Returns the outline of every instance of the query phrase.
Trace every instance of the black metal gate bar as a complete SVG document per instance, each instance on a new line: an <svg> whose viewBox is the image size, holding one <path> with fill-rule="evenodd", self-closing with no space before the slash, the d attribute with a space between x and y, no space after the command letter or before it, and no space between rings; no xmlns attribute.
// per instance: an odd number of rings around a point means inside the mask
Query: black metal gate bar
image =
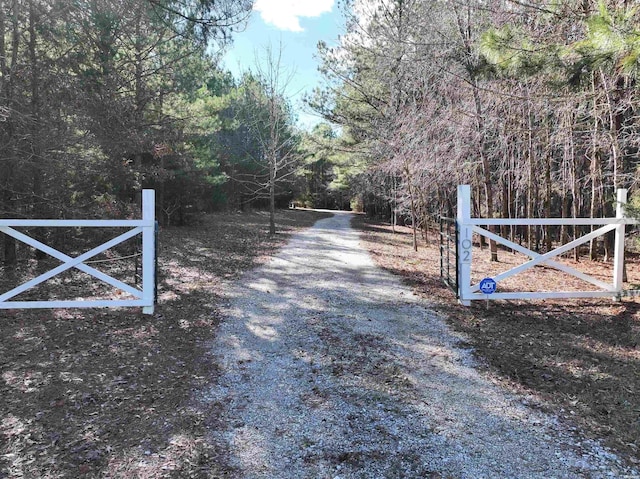
<svg viewBox="0 0 640 479"><path fill-rule="evenodd" d="M458 298L458 250L458 233L457 222L455 218L450 218L442 216L440 218L440 275L443 282L456 294L456 298Z"/></svg>

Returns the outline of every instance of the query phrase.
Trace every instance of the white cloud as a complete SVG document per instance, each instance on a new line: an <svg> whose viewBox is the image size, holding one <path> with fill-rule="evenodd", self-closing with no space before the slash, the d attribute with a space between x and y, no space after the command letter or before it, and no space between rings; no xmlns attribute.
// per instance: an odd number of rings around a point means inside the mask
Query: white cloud
<svg viewBox="0 0 640 479"><path fill-rule="evenodd" d="M300 24L300 18L305 17L317 17L332 10L335 0L256 0L254 6L254 10L259 12L265 23L271 24L280 29L296 32L304 31Z"/></svg>

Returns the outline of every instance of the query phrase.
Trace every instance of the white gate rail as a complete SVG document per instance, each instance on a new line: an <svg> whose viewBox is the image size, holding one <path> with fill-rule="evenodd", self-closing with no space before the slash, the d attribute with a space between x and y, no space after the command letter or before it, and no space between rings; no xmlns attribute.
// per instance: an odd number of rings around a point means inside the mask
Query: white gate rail
<svg viewBox="0 0 640 479"><path fill-rule="evenodd" d="M142 190L142 220L20 220L14 219L0 220L0 231L61 261L62 264L0 295L0 309L51 308L130 307L142 307L145 314L152 314L154 310L155 268L155 190ZM8 301L13 297L73 267L133 296L136 299L124 300L104 300L38 301ZM88 227L131 228L131 229L103 244L74 258L67 255L29 236L14 229L14 227ZM142 291L99 271L83 262L139 234L142 234Z"/></svg>
<svg viewBox="0 0 640 479"><path fill-rule="evenodd" d="M471 190L469 185L459 185L458 189L457 222L459 230L458 256L459 294L460 302L468 307L471 300L504 299L590 298L601 297L609 297L618 298L624 294L623 287L624 246L625 224L637 224L637 220L624 217L624 206L627 200L627 191L623 189L617 191L616 218L580 218L512 219L493 219L471 218ZM480 292L480 285L471 283L472 243L473 232L485 237L530 257L529 261L499 274L493 278L499 285L500 281L538 265L543 264L578 278L599 288L591 291L543 292L497 292L487 295ZM602 225L600 228L544 254L537 253L485 229L480 225ZM613 278L611 283L606 283L552 259L572 249L615 229L615 245Z"/></svg>

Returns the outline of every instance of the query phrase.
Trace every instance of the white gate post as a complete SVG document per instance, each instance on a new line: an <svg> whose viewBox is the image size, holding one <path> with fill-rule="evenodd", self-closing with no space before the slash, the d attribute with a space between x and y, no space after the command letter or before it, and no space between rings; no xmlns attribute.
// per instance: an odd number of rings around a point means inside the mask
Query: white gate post
<svg viewBox="0 0 640 479"><path fill-rule="evenodd" d="M620 301L620 294L623 289L623 279L625 250L625 224L621 223L616 226L615 231L614 269L613 285L616 293L618 294L615 299ZM616 218L619 219L625 218L625 213L624 208L627 202L627 189L617 189Z"/></svg>
<svg viewBox="0 0 640 479"><path fill-rule="evenodd" d="M153 314L154 310L155 282L155 191L150 189L145 189L142 193L142 209L144 225L142 235L142 276L143 296L146 306L143 307L143 314Z"/></svg>
<svg viewBox="0 0 640 479"><path fill-rule="evenodd" d="M472 243L472 225L469 224L471 216L471 201L470 197L471 191L469 185L459 185L457 191L457 216L458 238L458 256L457 260L458 276L458 291L460 304L467 306L471 305L470 297L471 275Z"/></svg>

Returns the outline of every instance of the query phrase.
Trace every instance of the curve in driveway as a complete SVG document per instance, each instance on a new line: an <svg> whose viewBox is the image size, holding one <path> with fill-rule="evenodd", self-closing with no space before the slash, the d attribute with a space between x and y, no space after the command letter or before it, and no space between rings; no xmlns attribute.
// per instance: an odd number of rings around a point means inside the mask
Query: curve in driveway
<svg viewBox="0 0 640 479"><path fill-rule="evenodd" d="M296 235L270 263L251 272L231 287L220 330L212 348L221 368L221 379L207 392L208 399L222 404L224 429L213 431L213 440L225 443L238 478L504 478L640 477L638 472L626 468L616 456L557 419L526 407L526 399L503 391L475 369L471 355L435 313L396 278L374 265L368 254L360 247L358 234L350 227L351 214L339 213Z"/></svg>

